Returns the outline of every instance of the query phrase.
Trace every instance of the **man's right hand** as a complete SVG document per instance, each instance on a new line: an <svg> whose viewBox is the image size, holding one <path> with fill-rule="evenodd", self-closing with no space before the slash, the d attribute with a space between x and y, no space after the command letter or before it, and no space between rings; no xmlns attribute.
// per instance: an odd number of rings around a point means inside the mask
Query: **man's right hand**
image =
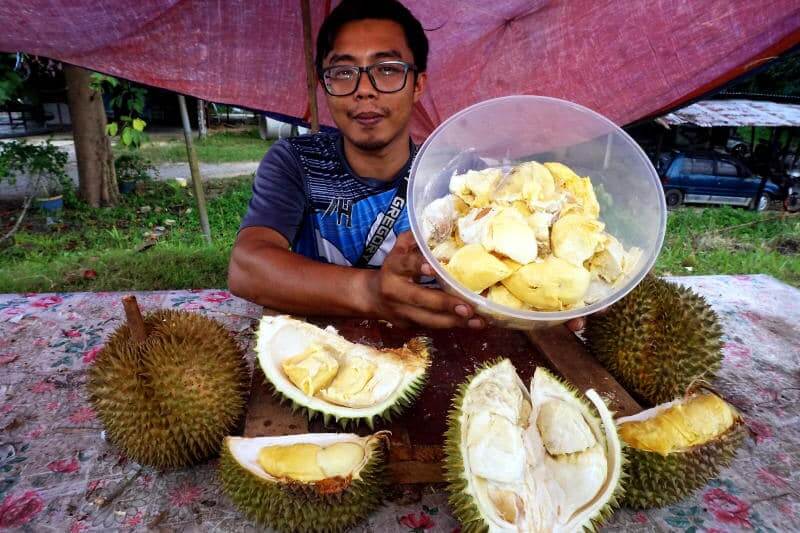
<svg viewBox="0 0 800 533"><path fill-rule="evenodd" d="M371 316L383 319L401 327L407 327L413 324L434 328L468 327L478 329L485 326L484 320L474 315L472 307L458 298L450 295L439 289L426 288L416 283L415 279L421 276L433 276L433 270L426 262L410 232L404 232L398 236L395 246L385 259L381 269L366 272L365 295L367 313Z"/></svg>

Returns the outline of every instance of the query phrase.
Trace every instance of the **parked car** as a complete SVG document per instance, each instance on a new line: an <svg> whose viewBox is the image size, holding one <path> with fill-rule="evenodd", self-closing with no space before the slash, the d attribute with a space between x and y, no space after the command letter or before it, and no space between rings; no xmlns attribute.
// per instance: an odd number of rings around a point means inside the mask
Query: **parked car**
<svg viewBox="0 0 800 533"><path fill-rule="evenodd" d="M662 154L656 165L664 188L667 205L672 208L683 203L722 204L751 207L761 181L761 177L753 173L740 161L729 155L716 152L674 152L667 154ZM771 201L779 199L780 187L775 183L768 180L756 206L759 211L766 209Z"/></svg>

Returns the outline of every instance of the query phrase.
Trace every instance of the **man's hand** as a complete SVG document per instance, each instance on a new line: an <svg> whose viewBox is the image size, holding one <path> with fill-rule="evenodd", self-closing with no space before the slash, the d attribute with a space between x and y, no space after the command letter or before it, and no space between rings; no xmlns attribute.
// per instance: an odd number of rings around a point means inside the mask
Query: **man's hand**
<svg viewBox="0 0 800 533"><path fill-rule="evenodd" d="M420 286L415 281L420 275L429 276L433 275L433 271L420 252L411 233L406 231L398 236L395 246L385 259L381 269L371 272L367 280L367 294L369 314L389 321L404 328L412 324L435 328L468 327L473 328L482 328L485 324L484 320L475 316L472 307L461 300L440 290Z"/></svg>

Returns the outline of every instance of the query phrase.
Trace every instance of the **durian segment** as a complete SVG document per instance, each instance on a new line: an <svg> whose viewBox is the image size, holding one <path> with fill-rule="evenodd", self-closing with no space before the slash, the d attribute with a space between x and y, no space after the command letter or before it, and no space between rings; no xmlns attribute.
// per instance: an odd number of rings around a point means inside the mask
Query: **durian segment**
<svg viewBox="0 0 800 533"><path fill-rule="evenodd" d="M256 348L260 367L277 392L297 406L306 409L310 416L319 413L327 420L333 418L344 424L351 420L362 420L370 424L376 416L387 418L409 404L419 392L430 363L429 341L422 338L413 339L401 348L379 349L346 341L332 326L324 329L287 316L262 317L259 327ZM310 395L295 385L283 371L282 362L306 352L315 345L337 360L339 371L327 387L320 389L316 395Z"/></svg>
<svg viewBox="0 0 800 533"><path fill-rule="evenodd" d="M470 170L464 174L455 175L451 178L449 186L450 192L456 195L466 203L472 207L484 207L488 206L494 195L498 182L502 179L503 174L500 168L489 168L481 171Z"/></svg>
<svg viewBox="0 0 800 533"><path fill-rule="evenodd" d="M583 451L596 444L596 439L587 423L578 409L570 403L560 400L549 400L541 406L536 421L536 426L542 438L543 444L547 451L551 455L570 454Z"/></svg>
<svg viewBox="0 0 800 533"><path fill-rule="evenodd" d="M550 228L556 215L543 211L534 211L527 219L528 224L534 231L537 241L549 244L550 236Z"/></svg>
<svg viewBox="0 0 800 533"><path fill-rule="evenodd" d="M599 250L589 259L588 265L588 269L594 277L602 279L609 283L613 283L624 274L626 253L624 249L617 239L608 234L605 234L599 246Z"/></svg>
<svg viewBox="0 0 800 533"><path fill-rule="evenodd" d="M362 443L350 442L338 442L323 448L318 451L316 459L317 464L324 474L326 478L339 477L350 477L353 471L361 465L365 457L365 451Z"/></svg>
<svg viewBox="0 0 800 533"><path fill-rule="evenodd" d="M489 225L494 217L498 214L498 210L493 208L486 207L480 209L476 208L471 210L466 216L458 219L457 224L457 235L462 244L481 244L483 241L488 230Z"/></svg>
<svg viewBox="0 0 800 533"><path fill-rule="evenodd" d="M479 244L465 245L455 253L446 267L447 271L460 283L470 290L479 293L512 274L512 270L498 258L488 252Z"/></svg>
<svg viewBox="0 0 800 533"><path fill-rule="evenodd" d="M358 479L361 470L381 445L381 439L385 438L385 432L363 437L354 434L340 433L318 433L254 438L226 437L225 443L233 458L243 467L260 478L275 481L295 481L310 483L337 476ZM323 467L333 474L326 475ZM346 467L346 475L342 475Z"/></svg>
<svg viewBox="0 0 800 533"><path fill-rule="evenodd" d="M526 460L521 428L516 423L503 416L485 411L481 411L470 417L467 430L466 443L469 455L469 461L472 466L472 473L489 480L501 482L521 482L523 478Z"/></svg>
<svg viewBox="0 0 800 533"><path fill-rule="evenodd" d="M516 297L525 303L537 309L544 310L560 310L580 302L589 287L591 277L589 272L581 266L576 266L564 260L554 256L549 256L541 261L528 264L502 280L502 284Z"/></svg>
<svg viewBox="0 0 800 533"><path fill-rule="evenodd" d="M382 442L388 438L385 431L364 437L352 434L331 433L252 438L229 437L224 440L221 453L219 473L223 491L239 510L261 525L283 532L345 531L364 519L381 504L388 479L384 470L385 460ZM291 449L299 446L317 450L315 467L319 467L326 476L322 479L304 482L287 477L277 477L264 470L258 462L261 450L278 448Z"/></svg>
<svg viewBox="0 0 800 533"><path fill-rule="evenodd" d="M626 441L629 460L627 470L629 475L623 502L626 506L637 509L666 506L679 501L703 487L723 469L731 464L747 433L746 427L738 413L714 394L700 393L669 402L617 421L621 438Z"/></svg>
<svg viewBox="0 0 800 533"><path fill-rule="evenodd" d="M317 462L317 456L321 449L319 445L306 443L288 445L266 446L258 452L258 463L266 473L276 478L284 478L302 482L309 482L323 480L326 476Z"/></svg>
<svg viewBox="0 0 800 533"><path fill-rule="evenodd" d="M537 243L535 231L530 227L522 214L516 209L511 206L500 211L488 224L482 238L481 243L488 252L495 252L523 265L532 262L537 256Z"/></svg>
<svg viewBox="0 0 800 533"><path fill-rule="evenodd" d="M600 209L590 178L587 177L583 178L574 173L568 166L558 162L549 162L544 164L554 177L558 188L568 193L582 208L584 214L591 218L597 219L599 216Z"/></svg>
<svg viewBox="0 0 800 533"><path fill-rule="evenodd" d="M593 406L580 398L578 393L541 368L537 368L529 390L523 385L510 361L504 359L481 369L461 387L449 417L446 439L446 477L449 483L451 505L466 531L513 532L544 531L566 532L589 528L609 514L609 508L615 504L622 473L622 450L611 415L602 400L591 390L585 394ZM545 427L545 436L555 452L563 448L568 453L550 454L546 448L538 425ZM578 428L572 438L558 427L563 416L565 426ZM560 403L569 404L569 409L559 407ZM553 428L558 434L554 439Z"/></svg>
<svg viewBox="0 0 800 533"><path fill-rule="evenodd" d="M603 231L604 225L598 221L578 213L571 213L559 218L553 225L551 235L551 242L553 254L557 257L567 261L576 266L582 266L586 260L593 256L603 241Z"/></svg>
<svg viewBox="0 0 800 533"><path fill-rule="evenodd" d="M447 196L437 199L427 205L423 211L421 219L421 227L424 238L429 247L434 247L448 239L454 230L458 214L454 195L447 195Z"/></svg>
<svg viewBox="0 0 800 533"><path fill-rule="evenodd" d="M378 365L364 358L348 356L340 370L331 384L320 392L321 398L334 404L351 407L367 407L386 394L391 392L399 383L402 378L402 374L399 370L395 372L384 372L380 383L374 379L378 369Z"/></svg>
<svg viewBox="0 0 800 533"><path fill-rule="evenodd" d="M495 303L516 309L524 309L525 305L522 301L509 292L506 287L500 284L496 284L490 287L486 296L489 300Z"/></svg>
<svg viewBox="0 0 800 533"><path fill-rule="evenodd" d="M295 356L282 361L281 367L292 383L309 396L315 395L319 390L328 386L337 374L339 367L337 359L326 352L320 345L312 344L303 352Z"/></svg>
<svg viewBox="0 0 800 533"><path fill-rule="evenodd" d="M631 447L660 454L664 456L702 445L717 438L729 430L738 421L738 414L730 405L715 394L698 394L686 400L679 400L644 412L639 415L618 421L620 437Z"/></svg>
<svg viewBox="0 0 800 533"><path fill-rule="evenodd" d="M446 263L450 261L460 247L458 243L453 239L451 238L440 243L432 249L432 254L436 260Z"/></svg>

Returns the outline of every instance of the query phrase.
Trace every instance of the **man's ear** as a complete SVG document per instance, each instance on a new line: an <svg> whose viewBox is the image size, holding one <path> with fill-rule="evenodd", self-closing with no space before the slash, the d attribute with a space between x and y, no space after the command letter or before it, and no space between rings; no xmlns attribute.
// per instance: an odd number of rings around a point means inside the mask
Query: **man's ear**
<svg viewBox="0 0 800 533"><path fill-rule="evenodd" d="M421 73L416 73L415 78L413 97L413 102L417 103L423 94L425 90L427 82L427 72L419 72Z"/></svg>

